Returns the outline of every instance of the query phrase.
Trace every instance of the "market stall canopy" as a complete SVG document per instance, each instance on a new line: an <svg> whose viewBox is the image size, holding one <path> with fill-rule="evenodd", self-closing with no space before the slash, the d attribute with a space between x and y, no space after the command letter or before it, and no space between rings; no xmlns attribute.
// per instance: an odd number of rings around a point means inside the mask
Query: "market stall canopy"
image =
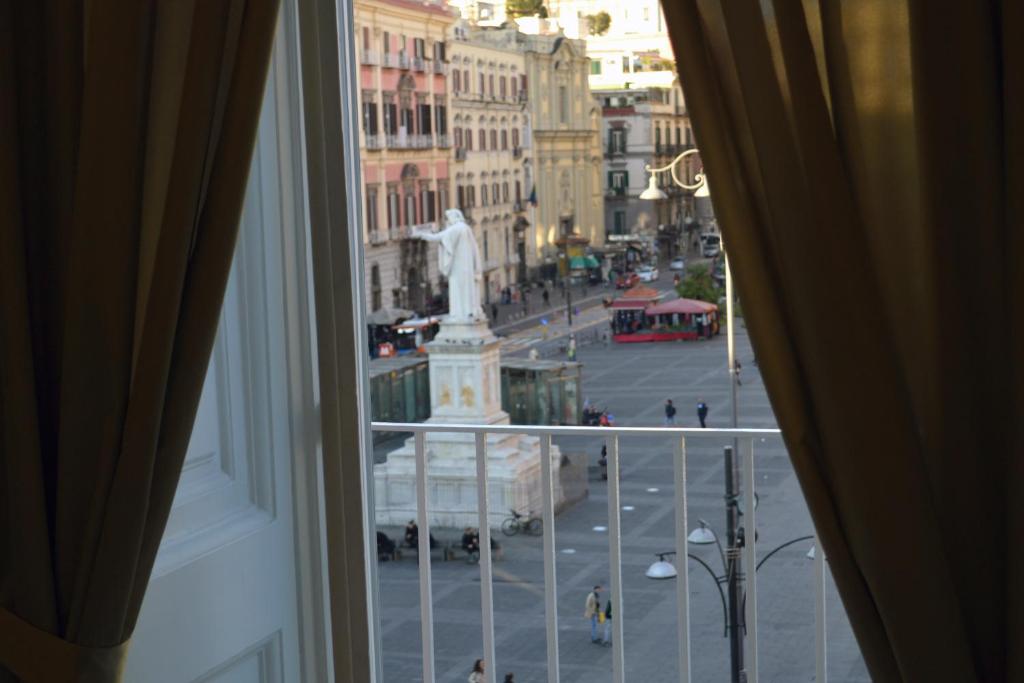
<svg viewBox="0 0 1024 683"><path fill-rule="evenodd" d="M438 324L441 322L441 318L437 316L431 316L426 318L414 318L405 320L399 324L395 325L395 329L400 332L427 327L434 324Z"/></svg>
<svg viewBox="0 0 1024 683"><path fill-rule="evenodd" d="M637 285L627 290L618 298L612 302L611 308L616 309L628 309L641 310L645 309L657 301L662 297L662 293L652 288Z"/></svg>
<svg viewBox="0 0 1024 683"><path fill-rule="evenodd" d="M591 255L587 255L583 256L575 256L570 259L570 269L583 269L600 267L600 265L596 258Z"/></svg>
<svg viewBox="0 0 1024 683"><path fill-rule="evenodd" d="M673 300L656 304L646 309L645 313L649 316L668 314L702 314L719 310L717 305L702 301L684 298L673 299Z"/></svg>
<svg viewBox="0 0 1024 683"><path fill-rule="evenodd" d="M392 325L402 320L413 317L416 314L412 311L405 309L389 307L385 307L372 312L365 317L368 325Z"/></svg>

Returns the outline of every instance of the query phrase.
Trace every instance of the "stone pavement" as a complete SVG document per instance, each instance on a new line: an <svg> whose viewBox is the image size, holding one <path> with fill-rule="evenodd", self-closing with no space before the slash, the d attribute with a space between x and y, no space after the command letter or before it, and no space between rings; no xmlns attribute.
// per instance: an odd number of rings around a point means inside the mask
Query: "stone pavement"
<svg viewBox="0 0 1024 683"><path fill-rule="evenodd" d="M627 681L678 681L676 659L675 580L655 581L643 576L656 551L671 550L674 540L671 445L667 438L622 438L622 530L624 609L625 657ZM697 426L695 404L701 397L710 405L709 426L728 427L728 386L724 335L707 342L582 346L578 355L584 366L584 396L615 414L618 425L660 425L666 397L675 400L680 425ZM559 515L555 524L559 601L559 647L562 682L598 683L611 680L611 649L590 644L588 623L581 617L588 589L609 582L607 531L607 502L605 482L591 478L589 498ZM810 543L800 543L773 556L758 573L760 680L771 683L814 680L813 565L805 556ZM493 592L497 620L495 673L515 672L517 683L546 681L546 646L541 537L502 537L503 558L495 562ZM482 647L479 568L459 561L433 563L434 636L438 681L464 682ZM380 564L380 599L385 681L396 683L421 681L418 578L415 557ZM814 532L781 440L755 444L760 555L788 539ZM693 681L728 681L728 640L724 638L721 602L712 579L693 561L690 568ZM721 533L724 526L722 444L700 444L688 443L688 494L691 528L702 517ZM830 581L828 596L829 680L838 683L869 681L836 591ZM740 425L771 428L776 425L743 328L737 335L738 355L744 366L740 392ZM564 450L589 453L595 463L601 439L576 437L555 439ZM719 562L713 546L690 548L713 566ZM457 536L454 529L437 535Z"/></svg>

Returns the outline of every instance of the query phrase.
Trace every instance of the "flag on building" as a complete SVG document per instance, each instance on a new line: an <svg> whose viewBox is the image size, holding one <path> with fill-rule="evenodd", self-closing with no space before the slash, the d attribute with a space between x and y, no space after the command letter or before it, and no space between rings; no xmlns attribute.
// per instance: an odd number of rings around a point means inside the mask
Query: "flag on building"
<svg viewBox="0 0 1024 683"><path fill-rule="evenodd" d="M531 190L531 192L528 201L532 206L536 207L538 205L535 185Z"/></svg>

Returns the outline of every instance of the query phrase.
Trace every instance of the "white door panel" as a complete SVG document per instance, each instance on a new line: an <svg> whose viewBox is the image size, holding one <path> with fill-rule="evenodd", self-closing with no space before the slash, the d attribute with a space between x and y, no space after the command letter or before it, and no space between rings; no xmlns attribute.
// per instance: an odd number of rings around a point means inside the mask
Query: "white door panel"
<svg viewBox="0 0 1024 683"><path fill-rule="evenodd" d="M309 320L304 298L294 297L295 284L285 279L303 277L304 264L285 263L285 254L295 253L293 231L303 224L295 217L297 165L293 107L298 98L286 76L295 69L291 39L291 3L286 2L270 71L236 251L216 341L178 491L130 650L125 680L134 683L282 683L302 680L301 671L313 665L300 649L300 605L311 603L299 584L300 547L314 546L296 534L319 539L317 530L298 528L295 504L293 483L309 491L309 481L293 482L309 468L295 466L315 452L315 441L307 440L309 454L300 452L303 439L291 431L316 422L297 414L295 406L311 404L309 397L296 398L295 393L311 385L308 355L289 353L286 341L295 334L291 327ZM302 311L285 310L285 302L301 301ZM307 358L298 369L295 358ZM302 573L317 578L307 567Z"/></svg>

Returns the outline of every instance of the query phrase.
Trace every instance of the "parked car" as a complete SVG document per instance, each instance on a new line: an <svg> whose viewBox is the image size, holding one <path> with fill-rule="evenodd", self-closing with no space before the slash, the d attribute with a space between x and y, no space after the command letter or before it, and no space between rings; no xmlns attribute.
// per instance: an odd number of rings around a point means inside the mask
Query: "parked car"
<svg viewBox="0 0 1024 683"><path fill-rule="evenodd" d="M670 265L670 269L674 271L685 271L685 261L683 257L677 257L671 261Z"/></svg>
<svg viewBox="0 0 1024 683"><path fill-rule="evenodd" d="M638 267L636 273L641 282L653 282L659 279L659 272L657 268L649 265L645 265Z"/></svg>
<svg viewBox="0 0 1024 683"><path fill-rule="evenodd" d="M639 276L634 272L627 272L618 277L615 285L617 289L627 289L634 286L640 282Z"/></svg>

